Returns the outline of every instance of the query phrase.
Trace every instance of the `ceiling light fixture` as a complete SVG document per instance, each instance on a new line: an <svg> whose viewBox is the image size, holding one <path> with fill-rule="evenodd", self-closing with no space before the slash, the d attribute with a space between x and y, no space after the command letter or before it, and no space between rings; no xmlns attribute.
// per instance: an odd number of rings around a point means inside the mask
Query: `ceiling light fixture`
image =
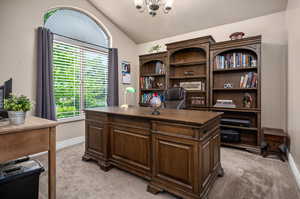
<svg viewBox="0 0 300 199"><path fill-rule="evenodd" d="M161 6L162 8L164 13L167 14L172 8L173 4L173 0L135 0L135 7L141 12L145 12L143 11L147 10L149 14L153 17L156 16L157 12L158 11Z"/></svg>

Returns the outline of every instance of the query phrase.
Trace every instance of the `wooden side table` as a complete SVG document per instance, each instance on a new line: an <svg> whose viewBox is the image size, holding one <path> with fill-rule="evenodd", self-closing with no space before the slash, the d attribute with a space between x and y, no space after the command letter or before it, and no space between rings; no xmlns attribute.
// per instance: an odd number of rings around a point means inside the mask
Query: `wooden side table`
<svg viewBox="0 0 300 199"><path fill-rule="evenodd" d="M12 125L0 127L0 163L2 163L41 152L48 151L48 191L49 199L56 199L56 128L57 122L44 119L36 117L27 117L25 124L19 125Z"/></svg>
<svg viewBox="0 0 300 199"><path fill-rule="evenodd" d="M263 157L266 157L270 155L276 155L283 161L287 160L286 159L287 145L287 134L283 131L285 130L272 128L263 127L262 130L262 140L263 140L261 144L262 154Z"/></svg>

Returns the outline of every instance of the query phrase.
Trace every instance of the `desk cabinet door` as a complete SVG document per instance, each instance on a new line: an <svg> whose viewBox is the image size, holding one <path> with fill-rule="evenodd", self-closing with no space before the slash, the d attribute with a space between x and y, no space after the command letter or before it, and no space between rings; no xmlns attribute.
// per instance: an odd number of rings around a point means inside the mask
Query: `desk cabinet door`
<svg viewBox="0 0 300 199"><path fill-rule="evenodd" d="M159 135L153 135L153 159L154 157L153 166L153 174L154 180L164 184L169 183L182 189L196 191L197 187L195 183L197 175L196 169L197 165L197 157L198 153L197 142L192 141L179 138L165 136Z"/></svg>
<svg viewBox="0 0 300 199"><path fill-rule="evenodd" d="M103 125L100 124L95 122L87 121L86 122L86 145L87 151L95 155L103 156L103 148L104 134L104 130Z"/></svg>
<svg viewBox="0 0 300 199"><path fill-rule="evenodd" d="M113 160L133 167L148 171L150 171L150 139L149 135L140 134L123 128L115 128L113 127L111 131L111 153Z"/></svg>

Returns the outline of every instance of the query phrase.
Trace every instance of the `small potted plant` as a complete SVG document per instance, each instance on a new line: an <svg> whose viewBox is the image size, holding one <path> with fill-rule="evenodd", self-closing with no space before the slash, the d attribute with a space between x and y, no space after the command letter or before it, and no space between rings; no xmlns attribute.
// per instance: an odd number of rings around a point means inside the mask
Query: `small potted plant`
<svg viewBox="0 0 300 199"><path fill-rule="evenodd" d="M8 116L11 124L16 125L24 124L25 122L26 112L30 110L32 105L32 104L28 97L21 95L22 96L11 95L9 98L4 100L4 109L8 112Z"/></svg>

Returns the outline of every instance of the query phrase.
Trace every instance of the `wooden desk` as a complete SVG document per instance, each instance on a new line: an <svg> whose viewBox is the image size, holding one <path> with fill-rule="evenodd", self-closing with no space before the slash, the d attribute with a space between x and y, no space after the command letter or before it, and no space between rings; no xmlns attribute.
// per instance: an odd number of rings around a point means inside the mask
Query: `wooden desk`
<svg viewBox="0 0 300 199"><path fill-rule="evenodd" d="M148 191L155 194L165 190L183 198L195 199L206 198L208 193L217 177L222 171L220 160L220 136L219 121L222 113L165 109L161 110L161 115L155 116L151 114L152 110L149 108L132 108L124 109L117 107L106 107L86 110L86 149L82 160L95 160L99 164L101 169L107 171L114 166L128 171L149 180Z"/></svg>
<svg viewBox="0 0 300 199"><path fill-rule="evenodd" d="M57 122L47 120L35 117L27 117L25 124L17 126L13 125L2 127L0 127L0 163L16 159L21 157L48 151L48 191L49 199L56 199L56 131L55 133Z"/></svg>

